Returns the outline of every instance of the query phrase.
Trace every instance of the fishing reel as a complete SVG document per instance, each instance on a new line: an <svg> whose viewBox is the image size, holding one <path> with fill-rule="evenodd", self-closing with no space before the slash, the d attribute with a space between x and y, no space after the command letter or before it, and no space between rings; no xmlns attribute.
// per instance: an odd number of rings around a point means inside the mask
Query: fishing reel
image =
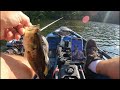
<svg viewBox="0 0 120 90"><path fill-rule="evenodd" d="M64 58L65 59L61 59L58 63L58 67L56 67L60 70L55 73L55 77L53 78L58 79L85 79L85 77L82 66L83 63L81 62L82 63L74 62L73 62L69 60L67 60Z"/></svg>
<svg viewBox="0 0 120 90"><path fill-rule="evenodd" d="M80 47L84 46L82 44L82 40L77 38L75 38L75 41L74 38L71 36L64 36L66 37L62 37L61 40L60 44L58 45L57 52L58 50L57 63L58 67L57 68L59 69L59 73L58 70L55 74L55 79L85 79L85 76L82 68L83 62L81 62L85 60L81 60L85 58L84 57L82 50L79 55L80 57L80 59L76 58L73 58L73 51L72 53L74 45L79 44ZM75 43L78 42L80 43ZM74 42L72 41L74 40Z"/></svg>
<svg viewBox="0 0 120 90"><path fill-rule="evenodd" d="M70 57L59 57L58 60L58 64L57 62L58 67L57 67L59 70L59 72L55 73L55 79L85 79L85 77L82 66L84 63L82 62L75 62L70 59Z"/></svg>
<svg viewBox="0 0 120 90"><path fill-rule="evenodd" d="M68 65L67 64L63 65L60 69L60 70L58 74L60 75L58 75L60 79L80 79L81 78L79 73L78 68L76 65Z"/></svg>

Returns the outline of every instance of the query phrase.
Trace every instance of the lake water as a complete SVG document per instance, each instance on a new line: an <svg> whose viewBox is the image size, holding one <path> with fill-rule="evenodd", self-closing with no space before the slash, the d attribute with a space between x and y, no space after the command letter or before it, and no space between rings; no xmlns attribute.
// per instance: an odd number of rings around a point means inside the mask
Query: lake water
<svg viewBox="0 0 120 90"><path fill-rule="evenodd" d="M119 39L120 41L120 35L119 37L120 31L120 25L114 24L101 23L97 22L90 22L86 24L84 24L80 21L76 20L78 21L74 20L73 21L71 20L61 20L60 22L53 25L46 29L44 32L48 33L60 27L61 26L66 26L72 29L78 33L86 39L89 40L87 39L92 39L96 41L97 44L100 49L105 51L106 53L112 57L119 56L120 56L120 52L119 50L120 44Z"/></svg>
<svg viewBox="0 0 120 90"><path fill-rule="evenodd" d="M120 37L119 38L120 32L120 26L115 24L109 24L94 22L90 22L84 29L84 31L80 32L79 32L84 38L89 39L90 39L90 38L95 40L99 48L103 50L112 57L117 56L119 56L120 54L119 48L120 46L120 41L119 43Z"/></svg>

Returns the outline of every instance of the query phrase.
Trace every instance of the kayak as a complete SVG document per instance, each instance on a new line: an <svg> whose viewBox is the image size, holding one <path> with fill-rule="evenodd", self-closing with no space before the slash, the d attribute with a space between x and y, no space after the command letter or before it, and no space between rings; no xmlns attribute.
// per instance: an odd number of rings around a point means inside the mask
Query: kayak
<svg viewBox="0 0 120 90"><path fill-rule="evenodd" d="M85 45L87 41L79 34L67 27L63 26L61 26L61 27L48 34L47 34L46 38L48 42L49 46L49 55L50 65L50 69L48 74L46 78L51 79L87 79L85 74L84 71L83 67L86 60L85 53ZM112 58L103 51L99 49L98 52L102 58L104 60ZM97 77L96 75L95 77Z"/></svg>
<svg viewBox="0 0 120 90"><path fill-rule="evenodd" d="M11 54L22 55L23 57L24 53L23 40L23 36L20 36L22 37L18 40L14 39L10 41L9 40L6 44L7 49L6 49L5 53Z"/></svg>

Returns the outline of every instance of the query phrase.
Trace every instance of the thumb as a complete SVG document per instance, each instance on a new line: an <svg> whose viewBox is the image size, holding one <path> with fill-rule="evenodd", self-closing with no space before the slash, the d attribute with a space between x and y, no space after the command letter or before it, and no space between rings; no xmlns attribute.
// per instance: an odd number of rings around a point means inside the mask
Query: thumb
<svg viewBox="0 0 120 90"><path fill-rule="evenodd" d="M24 26L31 26L33 24L30 22L30 18L28 16L21 12L21 19L20 23Z"/></svg>

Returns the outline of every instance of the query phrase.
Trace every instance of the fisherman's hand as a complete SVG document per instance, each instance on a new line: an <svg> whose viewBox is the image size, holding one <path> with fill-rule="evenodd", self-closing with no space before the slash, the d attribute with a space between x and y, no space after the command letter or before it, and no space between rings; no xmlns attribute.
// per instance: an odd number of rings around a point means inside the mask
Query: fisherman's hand
<svg viewBox="0 0 120 90"><path fill-rule="evenodd" d="M31 26L32 24L31 25L29 17L25 15L25 14L20 11L0 11L1 16L0 21L0 31L1 29L0 34L1 35L0 40L4 40L2 39L6 40L19 39L22 34L23 36L24 32L24 27Z"/></svg>

